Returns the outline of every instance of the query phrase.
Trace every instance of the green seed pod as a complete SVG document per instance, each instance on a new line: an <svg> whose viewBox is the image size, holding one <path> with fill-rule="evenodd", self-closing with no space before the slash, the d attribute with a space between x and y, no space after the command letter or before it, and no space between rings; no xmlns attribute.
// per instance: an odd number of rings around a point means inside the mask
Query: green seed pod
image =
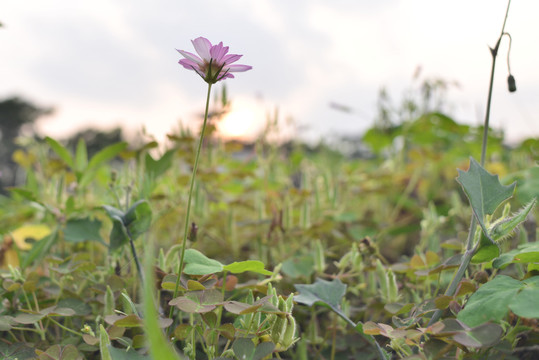
<svg viewBox="0 0 539 360"><path fill-rule="evenodd" d="M520 210L519 212L510 217L507 216L500 221L497 221L491 225L488 231L491 237L495 241L502 241L506 239L511 236L514 230L518 225L526 220L526 218L535 205L537 199L534 199Z"/></svg>
<svg viewBox="0 0 539 360"><path fill-rule="evenodd" d="M178 254L181 250L182 249L182 245L180 244L176 244L171 247L167 252L165 256L165 264L171 268L175 268L177 265L179 257Z"/></svg>
<svg viewBox="0 0 539 360"><path fill-rule="evenodd" d="M104 299L104 316L111 315L115 314L114 313L115 305L114 295L112 290L108 284L107 286Z"/></svg>
<svg viewBox="0 0 539 360"><path fill-rule="evenodd" d="M293 298L293 296L289 296L286 301L286 312L291 313L292 313L294 305Z"/></svg>
<svg viewBox="0 0 539 360"><path fill-rule="evenodd" d="M287 321L287 325L282 337L279 343L284 351L291 347L294 344L300 339L294 335L296 335L297 328L295 319L291 316L287 316L286 321Z"/></svg>
<svg viewBox="0 0 539 360"><path fill-rule="evenodd" d="M252 290L249 290L245 300L245 302L252 305L254 302L254 295Z"/></svg>
<svg viewBox="0 0 539 360"><path fill-rule="evenodd" d="M324 251L324 248L320 239L317 239L314 243L314 258L315 268L317 272L317 273L322 274L324 271L326 267Z"/></svg>
<svg viewBox="0 0 539 360"><path fill-rule="evenodd" d="M510 215L511 209L511 205L510 203L506 203L504 207L503 212L501 218L505 218Z"/></svg>
<svg viewBox="0 0 539 360"><path fill-rule="evenodd" d="M345 253L338 262L335 263L337 267L339 270L343 270L347 267L351 265L352 261L351 262L352 256L352 252L350 251L346 253Z"/></svg>
<svg viewBox="0 0 539 360"><path fill-rule="evenodd" d="M166 259L165 254L163 248L160 248L159 252L158 261L159 268L163 269L163 270L167 269Z"/></svg>
<svg viewBox="0 0 539 360"><path fill-rule="evenodd" d="M351 266L353 270L360 271L364 268L363 267L362 257L357 247L353 247L351 253Z"/></svg>
<svg viewBox="0 0 539 360"><path fill-rule="evenodd" d="M376 276L374 272L370 271L367 274L368 280L367 278L368 292L371 295L375 295L377 291L377 285Z"/></svg>
<svg viewBox="0 0 539 360"><path fill-rule="evenodd" d="M246 328L252 323L253 317L258 313L254 312L256 313L252 313L241 315L240 320L239 320L243 327ZM252 290L249 290L248 294L244 300L245 303L253 305L254 301L254 296Z"/></svg>
<svg viewBox="0 0 539 360"><path fill-rule="evenodd" d="M279 298L276 291L273 287L271 283L269 283L268 286L267 295L272 297L269 300L272 305L276 307L278 307L279 303Z"/></svg>
<svg viewBox="0 0 539 360"><path fill-rule="evenodd" d="M389 280L386 272L384 267L379 259L377 259L376 264L376 272L378 279L380 287L380 292L383 300L387 300L388 294L388 284Z"/></svg>
<svg viewBox="0 0 539 360"><path fill-rule="evenodd" d="M125 288L122 292L120 297L122 302L122 309L124 313L128 315L133 314L137 314L137 311L135 305L129 296Z"/></svg>
<svg viewBox="0 0 539 360"><path fill-rule="evenodd" d="M100 339L99 346L102 360L112 360L112 358L108 347L111 343L108 334L102 324L99 328Z"/></svg>
<svg viewBox="0 0 539 360"><path fill-rule="evenodd" d="M388 300L387 298L388 303L393 303L397 302L399 296L398 291L398 286L395 275L390 268L387 272L388 282Z"/></svg>
<svg viewBox="0 0 539 360"><path fill-rule="evenodd" d="M286 317L275 316L275 320L271 328L271 336L270 334L272 341L276 344L281 344L283 340L285 332L286 332L288 322Z"/></svg>
<svg viewBox="0 0 539 360"><path fill-rule="evenodd" d="M287 312L287 305L285 301L282 296L279 296L278 299L278 306L279 310L283 312Z"/></svg>

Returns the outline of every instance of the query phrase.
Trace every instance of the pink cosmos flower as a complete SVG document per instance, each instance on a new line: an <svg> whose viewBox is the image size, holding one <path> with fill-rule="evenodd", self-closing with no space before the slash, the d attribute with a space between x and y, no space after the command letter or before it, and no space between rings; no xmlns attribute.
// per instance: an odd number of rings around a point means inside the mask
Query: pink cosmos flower
<svg viewBox="0 0 539 360"><path fill-rule="evenodd" d="M225 47L222 42L216 45L212 45L210 41L203 37L199 37L192 41L194 47L199 56L183 50L177 50L185 59L180 59L179 64L187 69L196 71L208 84L213 84L223 79L230 78L234 78L233 72L244 72L252 69L252 66L236 64L230 65L242 57L242 55L228 54L229 47Z"/></svg>

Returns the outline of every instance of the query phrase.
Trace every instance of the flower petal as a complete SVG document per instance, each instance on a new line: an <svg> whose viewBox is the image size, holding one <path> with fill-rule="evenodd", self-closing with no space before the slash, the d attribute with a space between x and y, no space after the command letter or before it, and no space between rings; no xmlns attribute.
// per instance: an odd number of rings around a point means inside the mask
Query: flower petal
<svg viewBox="0 0 539 360"><path fill-rule="evenodd" d="M185 68L197 72L207 83L212 84L227 78L235 78L230 72L243 72L252 69L252 66L246 65L230 65L242 57L242 55L232 54L228 54L229 48L224 46L222 42L212 46L210 41L203 37L199 37L191 41L198 55L184 50L177 50L184 58L178 62Z"/></svg>
<svg viewBox="0 0 539 360"><path fill-rule="evenodd" d="M208 62L211 60L210 50L212 46L211 42L207 39L203 37L199 37L194 40L192 40L193 45L195 49L202 59Z"/></svg>
<svg viewBox="0 0 539 360"><path fill-rule="evenodd" d="M187 59L196 63L200 65L204 64L203 63L202 59L201 59L196 55L192 53L183 50L179 50L177 49L178 52Z"/></svg>
<svg viewBox="0 0 539 360"><path fill-rule="evenodd" d="M228 46L223 46L223 45L222 41L220 43L211 47L210 52L211 57L215 63L222 64L223 62L222 60L228 51Z"/></svg>
<svg viewBox="0 0 539 360"><path fill-rule="evenodd" d="M227 72L228 73L220 73L220 76L218 77L219 81L222 80L226 79L227 78L234 78L234 75Z"/></svg>
<svg viewBox="0 0 539 360"><path fill-rule="evenodd" d="M236 64L237 65L229 65L225 67L228 72L242 72L247 71L252 69L252 67L253 66Z"/></svg>
<svg viewBox="0 0 539 360"><path fill-rule="evenodd" d="M199 64L189 59L181 59L180 61L179 59L179 64L183 66L188 69L200 68Z"/></svg>
<svg viewBox="0 0 539 360"><path fill-rule="evenodd" d="M227 55L223 57L223 62L226 64L231 64L238 60L242 57L242 55L230 54Z"/></svg>

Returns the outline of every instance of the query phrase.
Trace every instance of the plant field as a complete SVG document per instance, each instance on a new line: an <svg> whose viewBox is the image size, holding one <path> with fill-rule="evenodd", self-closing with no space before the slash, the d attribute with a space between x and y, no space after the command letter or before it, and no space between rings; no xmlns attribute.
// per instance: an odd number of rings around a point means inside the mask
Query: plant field
<svg viewBox="0 0 539 360"><path fill-rule="evenodd" d="M0 274L0 359L20 359L349 359L536 358L538 344L539 252L535 200L539 193L538 140L532 138L510 148L504 144L502 134L490 131L485 165L478 164L484 129L460 124L440 112L426 112L397 126L374 126L362 138L362 152L346 155L323 144L313 148L294 142L279 145L270 141L272 126L251 145L218 139L210 121L202 147L193 189L186 247L182 247L190 182L199 140L188 131L170 135L167 147L150 140L135 146L118 142L89 155L83 139L72 149L51 138L29 141L12 155L26 181L0 198L1 269Z"/></svg>

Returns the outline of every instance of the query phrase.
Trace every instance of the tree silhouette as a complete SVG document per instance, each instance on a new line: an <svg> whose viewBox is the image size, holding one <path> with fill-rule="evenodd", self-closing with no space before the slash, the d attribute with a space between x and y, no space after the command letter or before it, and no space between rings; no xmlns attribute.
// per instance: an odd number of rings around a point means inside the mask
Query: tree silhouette
<svg viewBox="0 0 539 360"><path fill-rule="evenodd" d="M88 128L81 130L69 138L67 140L67 146L74 151L78 141L82 138L86 144L88 157L91 157L99 151L103 149L104 147L123 141L124 139L123 131L119 126L109 131L104 131L92 128Z"/></svg>
<svg viewBox="0 0 539 360"><path fill-rule="evenodd" d="M20 97L14 96L0 101L0 169L2 173L0 180L3 185L12 184L15 165L11 160L11 155L15 150L17 146L15 142L16 137L20 135L21 131L25 125L32 126L37 119L45 115L49 115L53 112L53 108L48 108L40 107Z"/></svg>

